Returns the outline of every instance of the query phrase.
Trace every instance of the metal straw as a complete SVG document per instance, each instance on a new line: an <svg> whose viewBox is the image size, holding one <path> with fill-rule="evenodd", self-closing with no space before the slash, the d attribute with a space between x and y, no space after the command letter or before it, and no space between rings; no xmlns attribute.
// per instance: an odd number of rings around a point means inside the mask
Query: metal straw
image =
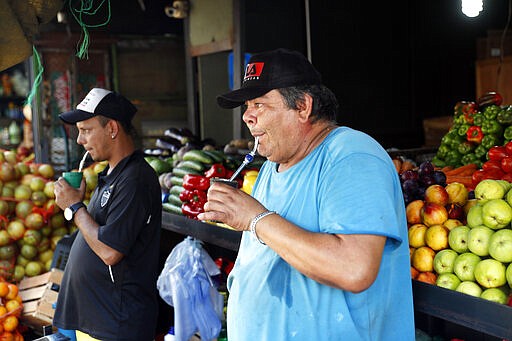
<svg viewBox="0 0 512 341"><path fill-rule="evenodd" d="M82 172L83 167L86 159L89 153L90 152L86 151L83 156L79 164L79 168L78 171L81 172Z"/></svg>
<svg viewBox="0 0 512 341"><path fill-rule="evenodd" d="M229 180L229 181L233 181L238 175L245 166L254 160L254 157L256 153L259 142L259 138L255 137L254 147L250 153L246 155L242 163L239 167L233 174Z"/></svg>

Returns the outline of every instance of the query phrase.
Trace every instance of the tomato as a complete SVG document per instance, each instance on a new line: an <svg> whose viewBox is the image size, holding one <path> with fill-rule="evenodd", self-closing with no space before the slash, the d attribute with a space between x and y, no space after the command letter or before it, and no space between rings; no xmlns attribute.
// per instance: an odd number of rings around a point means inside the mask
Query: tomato
<svg viewBox="0 0 512 341"><path fill-rule="evenodd" d="M505 147L506 151L509 156L512 156L512 141L511 141L507 143L506 142Z"/></svg>
<svg viewBox="0 0 512 341"><path fill-rule="evenodd" d="M494 146L489 149L487 154L489 160L493 160L502 161L500 160L507 156L508 156L505 146Z"/></svg>
<svg viewBox="0 0 512 341"><path fill-rule="evenodd" d="M512 171L512 156L510 156L503 158L501 161L501 168L504 172L509 173L511 173Z"/></svg>
<svg viewBox="0 0 512 341"><path fill-rule="evenodd" d="M499 169L491 169L489 170L485 170L484 173L482 180L486 179L490 179L497 180L502 179L502 178L505 174L505 172L503 170Z"/></svg>
<svg viewBox="0 0 512 341"><path fill-rule="evenodd" d="M508 182L512 183L512 173L506 173L502 178L502 180L508 181Z"/></svg>
<svg viewBox="0 0 512 341"><path fill-rule="evenodd" d="M475 171L472 176L472 183L474 187L483 179L485 172L485 170L481 169L479 169Z"/></svg>
<svg viewBox="0 0 512 341"><path fill-rule="evenodd" d="M501 168L502 166L501 161L495 160L489 160L482 164L482 169L485 170L497 169L501 170L503 168Z"/></svg>

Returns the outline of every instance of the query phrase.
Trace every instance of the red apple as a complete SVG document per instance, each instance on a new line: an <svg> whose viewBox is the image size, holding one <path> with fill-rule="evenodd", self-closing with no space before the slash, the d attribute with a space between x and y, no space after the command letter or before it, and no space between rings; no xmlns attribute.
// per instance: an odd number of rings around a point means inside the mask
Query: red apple
<svg viewBox="0 0 512 341"><path fill-rule="evenodd" d="M421 209L422 209L424 205L424 201L419 199L418 200L414 200L407 205L406 208L406 212L407 222L410 224L416 224L421 223Z"/></svg>
<svg viewBox="0 0 512 341"><path fill-rule="evenodd" d="M448 218L448 212L444 206L435 203L427 202L421 210L421 215L423 224L427 226L438 225L443 225Z"/></svg>
<svg viewBox="0 0 512 341"><path fill-rule="evenodd" d="M446 206L449 202L449 196L444 186L438 184L435 184L431 185L426 188L424 196L425 202L430 203L434 203L438 204L442 206Z"/></svg>

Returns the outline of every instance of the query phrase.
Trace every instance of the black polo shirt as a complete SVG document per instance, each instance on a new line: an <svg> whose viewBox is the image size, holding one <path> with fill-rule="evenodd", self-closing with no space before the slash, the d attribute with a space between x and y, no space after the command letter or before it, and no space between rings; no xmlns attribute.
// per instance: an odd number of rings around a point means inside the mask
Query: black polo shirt
<svg viewBox="0 0 512 341"><path fill-rule="evenodd" d="M58 301L53 324L61 329L80 330L98 339L109 341L132 340L136 341L153 340L157 321L158 307L156 283L159 270L158 266L161 223L161 191L156 173L144 159L139 150L124 159L107 175L108 168L99 174L98 185L88 205L88 211L99 225L99 240L123 254L124 258L110 269L92 250L79 231L72 246L59 293Z"/></svg>

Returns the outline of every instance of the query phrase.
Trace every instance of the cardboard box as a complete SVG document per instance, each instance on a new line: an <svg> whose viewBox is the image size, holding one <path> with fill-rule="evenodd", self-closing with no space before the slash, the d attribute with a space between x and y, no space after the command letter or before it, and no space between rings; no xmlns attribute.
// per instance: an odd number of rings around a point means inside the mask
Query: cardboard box
<svg viewBox="0 0 512 341"><path fill-rule="evenodd" d="M19 294L22 299L23 305L23 311L21 317L21 322L26 325L34 328L39 329L52 324L54 313L54 309L53 305L57 300L59 287L62 281L63 271L59 269L54 268L48 272L37 276L24 278L18 285L19 290Z"/></svg>
<svg viewBox="0 0 512 341"><path fill-rule="evenodd" d="M439 147L442 138L449 130L453 124L453 116L444 116L440 117L425 119L423 120L424 136L425 137L424 146L429 147Z"/></svg>

